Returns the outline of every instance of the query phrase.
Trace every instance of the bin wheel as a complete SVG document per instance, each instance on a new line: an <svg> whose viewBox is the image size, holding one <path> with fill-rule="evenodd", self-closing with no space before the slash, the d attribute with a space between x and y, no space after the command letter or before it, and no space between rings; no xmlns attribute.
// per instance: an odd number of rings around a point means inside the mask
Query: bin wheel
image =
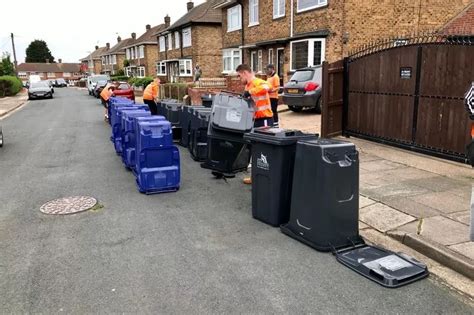
<svg viewBox="0 0 474 315"><path fill-rule="evenodd" d="M302 107L288 106L289 109L294 112L300 112L304 109Z"/></svg>

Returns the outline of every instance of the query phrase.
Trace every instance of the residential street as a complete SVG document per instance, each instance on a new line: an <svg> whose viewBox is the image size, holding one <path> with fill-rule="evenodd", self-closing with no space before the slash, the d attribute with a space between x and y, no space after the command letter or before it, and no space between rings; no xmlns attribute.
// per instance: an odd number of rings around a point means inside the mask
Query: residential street
<svg viewBox="0 0 474 315"><path fill-rule="evenodd" d="M332 254L318 252L284 235L280 231L253 219L251 215L251 190L238 178L225 181L215 179L191 159L186 149L181 148L181 187L180 192L147 196L137 192L132 172L125 170L110 141L110 126L103 122L103 107L85 91L69 88L57 89L52 100L33 101L0 122L5 133L5 144L0 153L0 313L244 313L248 313L427 314L472 314L472 309L446 288L437 284L433 277L396 289L386 289L366 279L338 263ZM68 216L47 216L38 211L42 204L55 198L88 194L97 198L104 208Z"/></svg>

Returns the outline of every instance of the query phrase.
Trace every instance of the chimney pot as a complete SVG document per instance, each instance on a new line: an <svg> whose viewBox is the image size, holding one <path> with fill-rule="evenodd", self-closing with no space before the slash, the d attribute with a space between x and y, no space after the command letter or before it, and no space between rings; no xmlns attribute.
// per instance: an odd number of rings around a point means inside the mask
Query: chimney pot
<svg viewBox="0 0 474 315"><path fill-rule="evenodd" d="M58 63L62 63L62 59L60 57L58 60Z"/></svg>
<svg viewBox="0 0 474 315"><path fill-rule="evenodd" d="M171 20L169 16L170 15L166 15L164 19L165 25L167 27L171 26L170 25Z"/></svg>
<svg viewBox="0 0 474 315"><path fill-rule="evenodd" d="M132 34L131 32L131 37L134 39L136 39L136 34L134 31Z"/></svg>
<svg viewBox="0 0 474 315"><path fill-rule="evenodd" d="M151 29L151 25L149 24L146 25L146 30L150 30Z"/></svg>
<svg viewBox="0 0 474 315"><path fill-rule="evenodd" d="M121 37L119 35L117 38L117 42L120 42L121 41Z"/></svg>
<svg viewBox="0 0 474 315"><path fill-rule="evenodd" d="M96 45L95 48L95 50L98 50L99 48L100 47Z"/></svg>
<svg viewBox="0 0 474 315"><path fill-rule="evenodd" d="M107 50L111 49L110 48L110 43L106 43Z"/></svg>
<svg viewBox="0 0 474 315"><path fill-rule="evenodd" d="M193 1L189 1L188 3L187 1L187 9L188 13L192 8L193 10L194 5Z"/></svg>

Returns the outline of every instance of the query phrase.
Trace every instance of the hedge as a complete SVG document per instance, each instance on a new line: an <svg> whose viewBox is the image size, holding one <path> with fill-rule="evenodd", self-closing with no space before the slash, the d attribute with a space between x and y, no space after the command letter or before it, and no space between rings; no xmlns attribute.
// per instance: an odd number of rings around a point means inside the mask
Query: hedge
<svg viewBox="0 0 474 315"><path fill-rule="evenodd" d="M135 78L131 78L127 81L132 85L138 87L144 87L144 88L153 81L153 77L149 77L139 78L133 77Z"/></svg>
<svg viewBox="0 0 474 315"><path fill-rule="evenodd" d="M0 76L0 96L4 97L5 96L11 96L15 95L19 92L21 91L22 87L23 87L22 82L18 77L14 76Z"/></svg>
<svg viewBox="0 0 474 315"><path fill-rule="evenodd" d="M109 78L113 81L128 81L129 79L130 78L124 75L114 75L116 76L112 76Z"/></svg>

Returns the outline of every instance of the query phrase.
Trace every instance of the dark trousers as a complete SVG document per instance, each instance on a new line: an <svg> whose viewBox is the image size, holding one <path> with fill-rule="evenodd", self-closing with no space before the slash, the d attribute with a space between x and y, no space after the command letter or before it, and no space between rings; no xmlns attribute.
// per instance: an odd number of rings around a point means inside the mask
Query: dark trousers
<svg viewBox="0 0 474 315"><path fill-rule="evenodd" d="M274 122L273 117L271 118L265 118L255 119L254 124L254 128L262 127L266 127L267 126L272 127Z"/></svg>
<svg viewBox="0 0 474 315"><path fill-rule="evenodd" d="M273 117L275 124L278 124L279 120L278 113L277 108L278 110L278 105L279 99L277 98L270 98L271 104L271 108L273 113Z"/></svg>
<svg viewBox="0 0 474 315"><path fill-rule="evenodd" d="M144 100L144 103L149 107L151 114L151 115L155 115L159 114L157 112L157 105L155 101L153 100Z"/></svg>

